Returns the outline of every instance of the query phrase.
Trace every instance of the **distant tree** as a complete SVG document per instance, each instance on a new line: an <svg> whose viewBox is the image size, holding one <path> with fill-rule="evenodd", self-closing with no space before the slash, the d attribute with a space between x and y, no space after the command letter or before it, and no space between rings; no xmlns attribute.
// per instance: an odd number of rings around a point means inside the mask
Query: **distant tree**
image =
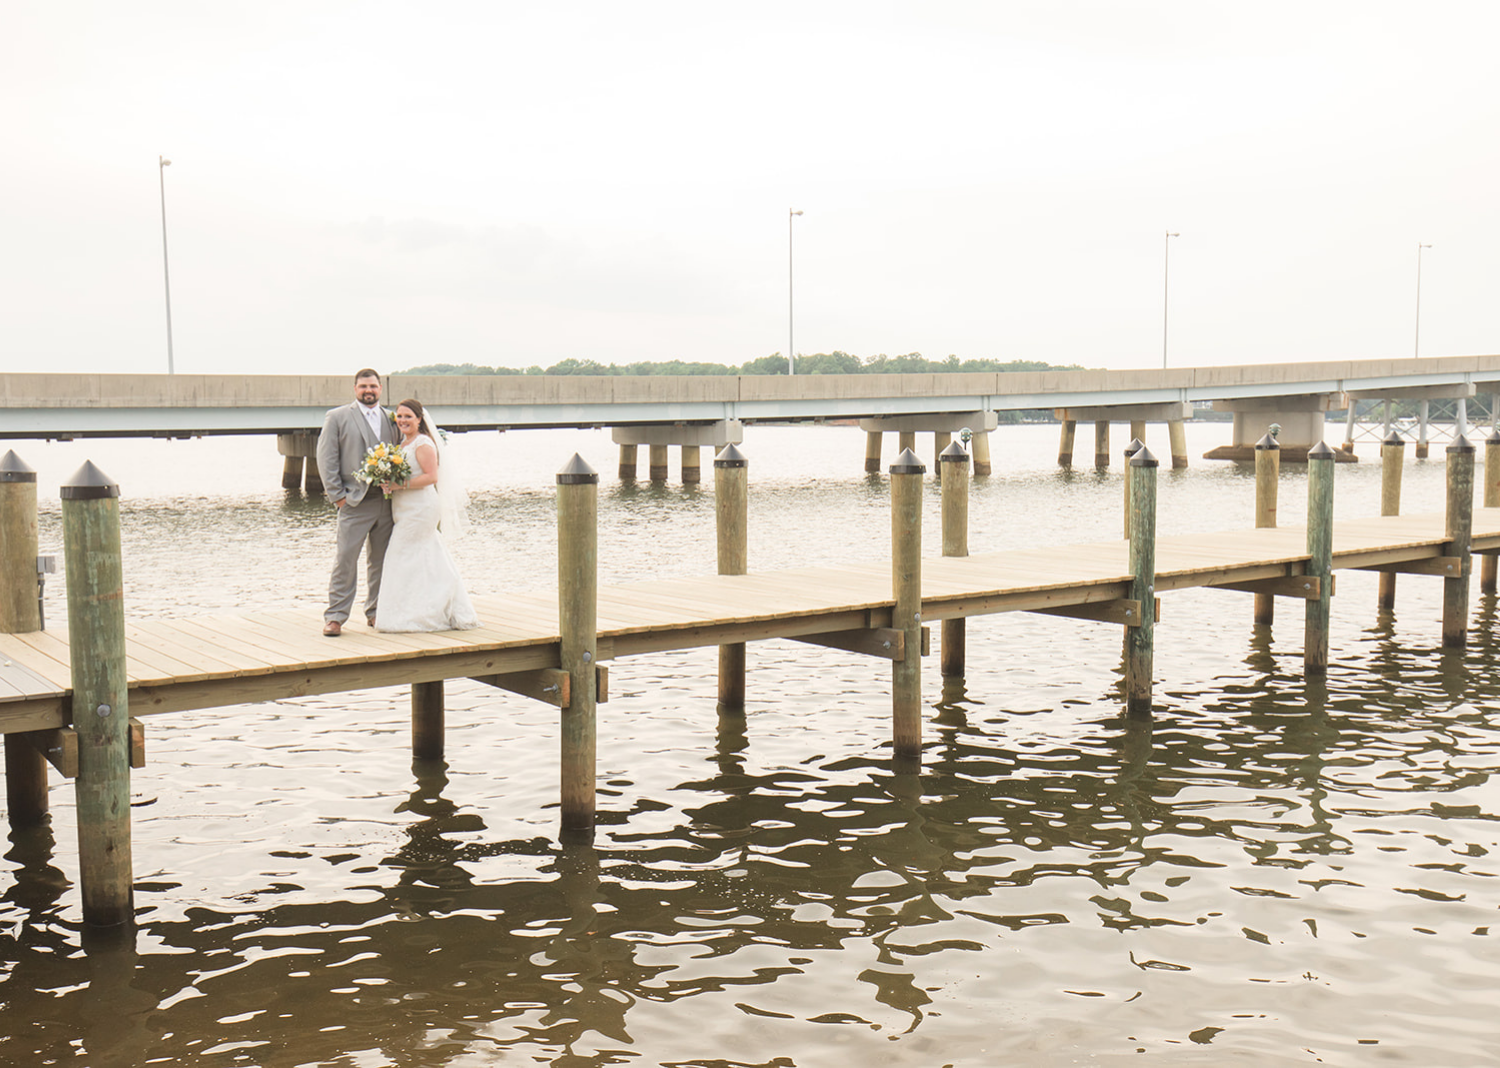
<svg viewBox="0 0 1500 1068"><path fill-rule="evenodd" d="M748 361L742 365L738 373L748 375L775 375L786 374L788 369L786 357L778 353Z"/></svg>
<svg viewBox="0 0 1500 1068"><path fill-rule="evenodd" d="M565 359L545 369L536 365L521 369L463 364L440 363L421 365L396 373L403 374L459 375L578 375L627 376L675 375L680 376L775 375L788 373L787 358L779 352L750 360L739 366L687 360L639 361L623 365L604 364L594 360L571 358ZM1049 370L1084 370L1080 365L1053 365L1041 361L978 359L961 360L955 354L939 360L925 358L918 351L893 357L882 354L863 359L837 349L829 353L806 354L797 358L796 374L938 373L1019 372Z"/></svg>

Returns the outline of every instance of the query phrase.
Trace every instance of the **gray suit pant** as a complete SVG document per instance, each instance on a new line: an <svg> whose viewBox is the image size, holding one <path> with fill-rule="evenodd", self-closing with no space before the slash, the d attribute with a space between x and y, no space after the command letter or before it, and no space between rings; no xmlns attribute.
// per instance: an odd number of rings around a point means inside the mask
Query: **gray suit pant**
<svg viewBox="0 0 1500 1068"><path fill-rule="evenodd" d="M367 568L367 595L365 610L367 616L375 613L381 580L384 558L393 527L391 503L376 486L372 486L359 504L347 505L338 510L336 559L329 586L329 603L324 619L343 623L349 618L355 598L359 555L362 546L366 546Z"/></svg>

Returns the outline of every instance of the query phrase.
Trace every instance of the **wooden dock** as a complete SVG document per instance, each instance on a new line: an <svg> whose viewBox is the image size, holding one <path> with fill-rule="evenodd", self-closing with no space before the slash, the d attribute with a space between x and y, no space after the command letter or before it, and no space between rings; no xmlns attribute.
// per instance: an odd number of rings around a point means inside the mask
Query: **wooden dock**
<svg viewBox="0 0 1500 1068"><path fill-rule="evenodd" d="M495 593L474 598L483 625L475 630L434 634L385 634L355 626L335 640L321 636L321 609L134 620L126 623L128 704L131 717L385 686L474 677L526 693L542 687L538 673L560 668L560 633L556 595L546 593ZM800 639L900 660L899 632L893 633L891 564L875 564L685 578L599 587L596 657L602 662L639 654L783 638ZM1125 624L1130 582L1128 542L1123 541L922 559L921 583L923 623L1012 611L1044 612ZM1294 596L1308 558L1304 527L1285 527L1157 538L1156 593L1200 587L1272 592ZM72 722L69 645L65 629L0 635L0 734L60 730ZM1449 577L1468 560L1448 556L1443 514L1364 518L1334 523L1334 569L1390 570ZM1471 552L1500 553L1500 507L1474 509Z"/></svg>

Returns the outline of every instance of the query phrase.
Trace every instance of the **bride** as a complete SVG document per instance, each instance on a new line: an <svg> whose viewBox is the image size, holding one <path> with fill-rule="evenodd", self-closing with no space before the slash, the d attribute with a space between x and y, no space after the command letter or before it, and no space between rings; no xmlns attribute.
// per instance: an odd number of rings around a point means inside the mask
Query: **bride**
<svg viewBox="0 0 1500 1068"><path fill-rule="evenodd" d="M440 519L451 534L453 522L460 517L464 503L457 499L462 491L456 486L444 499L439 449L421 402L408 399L396 406L395 420L402 437L400 445L411 466L411 477L402 484L385 483L382 487L391 498L394 527L385 557L385 574L375 624L377 632L426 632L476 628L480 621L439 531Z"/></svg>

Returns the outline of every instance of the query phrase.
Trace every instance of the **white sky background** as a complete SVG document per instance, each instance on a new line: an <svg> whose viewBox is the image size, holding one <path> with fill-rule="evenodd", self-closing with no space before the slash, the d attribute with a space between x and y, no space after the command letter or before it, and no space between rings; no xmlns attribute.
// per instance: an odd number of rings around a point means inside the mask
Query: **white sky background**
<svg viewBox="0 0 1500 1068"><path fill-rule="evenodd" d="M0 371L166 371L158 154L165 155L175 357L178 372L344 373L368 363L386 372L432 361L542 367L569 357L612 363L679 358L738 364L788 346L788 210L795 206L796 350L1040 360L1116 368L1161 366L1164 232L1171 229L1170 362L1174 365L1412 356L1420 241L1422 356L1500 352L1500 62L1500 5L1492 2L1125 2L721 3L701 2L101 2L8 0L0 27Z"/></svg>

